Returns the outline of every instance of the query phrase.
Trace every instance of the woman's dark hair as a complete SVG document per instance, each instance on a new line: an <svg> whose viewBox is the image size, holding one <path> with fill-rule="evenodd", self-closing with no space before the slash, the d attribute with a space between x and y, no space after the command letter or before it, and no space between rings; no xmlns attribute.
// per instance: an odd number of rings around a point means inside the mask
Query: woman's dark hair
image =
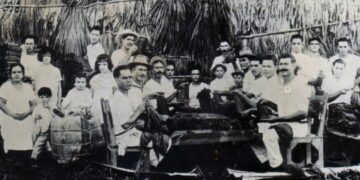
<svg viewBox="0 0 360 180"><path fill-rule="evenodd" d="M43 58L46 54L50 54L51 60L52 62L53 60L53 52L51 48L44 46L43 46L39 52L37 57L40 62L43 62Z"/></svg>
<svg viewBox="0 0 360 180"><path fill-rule="evenodd" d="M9 74L11 78L11 75L12 69L18 66L21 68L23 75L25 75L25 69L23 65L19 63L15 63L17 64L12 64L9 69Z"/></svg>
<svg viewBox="0 0 360 180"><path fill-rule="evenodd" d="M98 56L97 57L95 64L95 70L96 74L100 73L99 67L99 63L102 62L106 62L108 66L108 69L111 71L113 67L112 61L109 55L105 54L101 54Z"/></svg>

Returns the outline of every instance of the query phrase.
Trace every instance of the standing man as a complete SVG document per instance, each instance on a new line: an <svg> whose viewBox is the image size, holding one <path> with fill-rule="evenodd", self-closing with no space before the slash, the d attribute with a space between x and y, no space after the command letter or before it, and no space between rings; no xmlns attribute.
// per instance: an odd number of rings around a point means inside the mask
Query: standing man
<svg viewBox="0 0 360 180"><path fill-rule="evenodd" d="M307 55L306 55L302 52L304 45L304 41L303 37L299 34L295 34L297 35L293 35L290 40L291 44L291 54L296 60L297 65L300 69L298 73L299 73L309 80L313 78L316 78L319 73L318 69L314 69L314 67L318 67L319 66L317 62L313 60Z"/></svg>
<svg viewBox="0 0 360 180"><path fill-rule="evenodd" d="M322 72L326 74L330 73L331 69L331 67L327 58L323 57L320 53L321 41L319 38L315 37L308 39L308 56L319 65L315 65L311 67L313 67L315 72L318 71L324 71Z"/></svg>
<svg viewBox="0 0 360 180"><path fill-rule="evenodd" d="M10 80L6 82L1 86L0 91L0 107L1 111L0 116L1 136L4 138L4 149L7 153L7 157L14 160L18 161L27 162L30 160L31 154L33 148L32 135L32 129L34 125L33 120L30 115L31 115L35 106L35 95L32 86L28 84L21 82L24 75L24 67L20 64L15 64L10 67Z"/></svg>
<svg viewBox="0 0 360 180"><path fill-rule="evenodd" d="M239 52L239 58L241 70L244 74L243 85L243 89L244 91L248 91L250 89L251 85L251 84L254 80L255 79L253 75L250 70L250 60L255 58L256 56L252 53L251 49L247 48L245 48Z"/></svg>
<svg viewBox="0 0 360 180"><path fill-rule="evenodd" d="M232 52L232 48L228 42L226 41L221 41L218 49L221 53L221 55L216 57L215 58L212 64L211 69L213 69L217 64L221 64L225 66L227 69L226 73L224 74L224 78L232 79L231 74L231 73L239 69L240 65L237 60L235 56L233 57L229 57L231 56L236 53ZM229 61L230 59L235 60L234 63Z"/></svg>
<svg viewBox="0 0 360 180"><path fill-rule="evenodd" d="M132 73L133 81L132 86L128 93L128 96L134 109L135 109L142 103L143 91L144 84L146 83L147 79L147 73L149 68L151 68L151 67L148 63L148 57L143 55L136 55L129 60L129 66Z"/></svg>
<svg viewBox="0 0 360 180"><path fill-rule="evenodd" d="M277 73L276 74L277 68L277 58L273 55L267 55L263 57L262 56L262 60L263 74L267 81L266 87L268 87L278 83L279 79Z"/></svg>
<svg viewBox="0 0 360 180"><path fill-rule="evenodd" d="M36 45L36 38L33 36L30 35L25 38L24 45L22 45L22 52L20 60L20 63L24 66L25 70L24 74L26 75L24 76L30 77L33 81L35 73L41 64L38 60L38 55L35 51Z"/></svg>
<svg viewBox="0 0 360 180"><path fill-rule="evenodd" d="M94 26L91 28L90 35L90 43L87 47L87 58L90 66L92 70L95 70L95 62L97 58L97 56L101 54L105 54L105 51L101 43L100 43L102 32L102 30L100 26Z"/></svg>
<svg viewBox="0 0 360 180"><path fill-rule="evenodd" d="M138 40L139 34L131 30L127 29L120 33L117 39L119 43L120 44L121 44L119 49L114 51L111 56L111 58L113 62L114 68L117 66L122 65L127 65L130 57L134 55L134 54L138 49L138 48L135 44L135 42Z"/></svg>
<svg viewBox="0 0 360 180"><path fill-rule="evenodd" d="M345 63L346 64L344 72L345 72L344 75L349 82L354 82L355 80L356 72L357 70L360 66L360 57L350 53L350 42L348 39L344 38L341 38L336 41L337 51L338 49L338 54L335 55L330 58L329 61L332 64L335 60L340 59L342 59Z"/></svg>
<svg viewBox="0 0 360 180"><path fill-rule="evenodd" d="M258 124L259 128L259 132L263 134L262 139L263 144L253 145L252 148L260 161L260 162L264 163L268 161L271 168L298 174L301 172L292 166L286 165L281 154L280 149L279 141L289 142L294 137L305 137L308 133L308 129L306 121L309 103L309 98L312 92L310 87L302 76L296 76L294 72L297 65L294 57L290 55L284 55L279 58L279 77L281 80L279 87L276 91L272 92L274 102L277 106L278 112L278 117L260 120L263 122Z"/></svg>

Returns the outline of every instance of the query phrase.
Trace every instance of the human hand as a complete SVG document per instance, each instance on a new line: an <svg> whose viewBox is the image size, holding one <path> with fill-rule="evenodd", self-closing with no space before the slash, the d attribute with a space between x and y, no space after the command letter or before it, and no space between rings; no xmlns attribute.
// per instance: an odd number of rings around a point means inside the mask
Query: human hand
<svg viewBox="0 0 360 180"><path fill-rule="evenodd" d="M135 45L132 45L131 47L130 45L129 52L131 55L135 53L138 49L139 48Z"/></svg>

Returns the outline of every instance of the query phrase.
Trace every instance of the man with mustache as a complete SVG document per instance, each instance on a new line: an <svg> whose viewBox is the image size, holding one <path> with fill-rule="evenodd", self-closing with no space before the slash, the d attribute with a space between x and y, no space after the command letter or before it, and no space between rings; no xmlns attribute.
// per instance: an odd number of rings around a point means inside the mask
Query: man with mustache
<svg viewBox="0 0 360 180"><path fill-rule="evenodd" d="M121 45L119 49L114 51L111 56L112 62L115 68L120 65L127 65L128 63L129 58L134 55L134 54L138 49L138 48L135 44L139 36L138 33L128 29L127 29L120 33L118 38L117 39L119 44Z"/></svg>
<svg viewBox="0 0 360 180"><path fill-rule="evenodd" d="M308 129L306 121L309 103L308 99L312 93L311 87L307 83L306 78L296 75L295 72L297 64L295 58L291 55L284 55L279 58L279 73L280 83L272 94L274 102L277 106L278 112L278 117L274 117L266 119L262 119L258 125L259 127L259 132L262 133L262 144L253 144L252 148L261 163L269 162L270 167L276 170L284 170L291 173L299 175L301 171L293 166L285 164L280 151L279 141L288 142L294 137L305 137L308 133Z"/></svg>
<svg viewBox="0 0 360 180"><path fill-rule="evenodd" d="M226 41L222 41L219 46L218 51L222 54L216 57L215 58L210 69L213 69L216 65L221 64L225 66L227 70L224 75L224 78L231 79L231 73L235 71L236 69L240 67L240 65L237 59L235 60L234 64L231 62L227 62L227 59L225 58L230 58L231 54L232 55L235 55L235 53L230 51L232 51L232 48L230 44ZM231 57L232 58L237 58L235 57Z"/></svg>
<svg viewBox="0 0 360 180"><path fill-rule="evenodd" d="M164 93L164 97L169 101L170 101L174 98L176 94L176 90L173 85L171 81L170 81L164 76L164 72L166 65L166 60L162 57L158 56L154 56L150 61L150 65L152 65L152 78L145 84L144 89L144 94L143 96L159 93L159 92Z"/></svg>
<svg viewBox="0 0 360 180"><path fill-rule="evenodd" d="M147 79L147 75L148 69L152 67L152 66L148 64L148 57L144 55L136 55L129 60L129 65L132 75L133 79L132 86L129 90L128 92L128 96L134 109L135 109L142 103L143 91L144 84L146 83Z"/></svg>

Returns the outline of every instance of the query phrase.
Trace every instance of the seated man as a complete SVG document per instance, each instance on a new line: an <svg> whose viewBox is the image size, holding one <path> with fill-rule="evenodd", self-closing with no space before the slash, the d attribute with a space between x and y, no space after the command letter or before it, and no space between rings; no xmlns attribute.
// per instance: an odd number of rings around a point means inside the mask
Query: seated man
<svg viewBox="0 0 360 180"><path fill-rule="evenodd" d="M250 94L252 94L256 97L260 97L262 95L262 91L265 87L266 82L266 78L263 75L262 59L258 57L256 58L251 59L250 64L250 68L252 75L253 73L254 78L249 88L246 92Z"/></svg>
<svg viewBox="0 0 360 180"><path fill-rule="evenodd" d="M354 86L354 82L344 76L346 65L344 61L340 59L336 59L332 64L332 73L325 77L325 78L322 85L322 89L329 94L329 104L338 103L345 103L350 104L350 102L352 91L350 91L353 86Z"/></svg>
<svg viewBox="0 0 360 180"><path fill-rule="evenodd" d="M271 168L288 172L296 173L300 173L300 171L289 165L285 165L280 149L279 141L288 142L294 137L305 137L308 133L308 129L306 121L309 103L309 98L312 92L310 86L308 86L306 80L300 76L296 76L294 72L296 65L296 61L294 57L290 55L284 55L280 57L279 64L279 77L281 82L277 89L272 93L273 99L277 105L278 113L278 117L273 117L268 119L264 119L258 124L259 128L259 132L263 134L262 139L263 144L253 144L252 148L262 164L268 161Z"/></svg>
<svg viewBox="0 0 360 180"><path fill-rule="evenodd" d="M190 69L192 81L189 86L189 107L195 109L199 109L200 107L200 103L198 98L198 94L201 90L205 89L209 89L209 85L205 83L201 82L201 77L200 73L201 71L201 67L197 66L195 66Z"/></svg>

